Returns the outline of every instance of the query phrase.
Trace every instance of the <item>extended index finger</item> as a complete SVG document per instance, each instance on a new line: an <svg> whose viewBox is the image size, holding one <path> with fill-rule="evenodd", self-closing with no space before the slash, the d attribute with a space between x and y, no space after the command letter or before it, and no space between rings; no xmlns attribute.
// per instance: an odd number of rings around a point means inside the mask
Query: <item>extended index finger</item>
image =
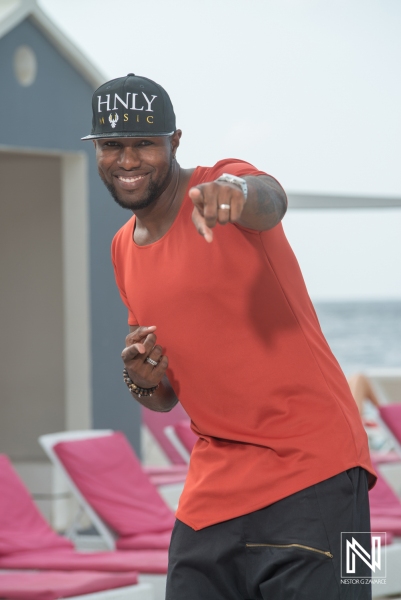
<svg viewBox="0 0 401 600"><path fill-rule="evenodd" d="M195 205L196 206L202 211L204 200L204 198L202 190L200 186L196 186L191 188L190 189L188 193L188 194L191 199Z"/></svg>
<svg viewBox="0 0 401 600"><path fill-rule="evenodd" d="M207 226L204 217L200 213L196 205L193 210L192 216L192 220L199 234L203 236L208 243L212 242L213 238L213 234L211 229Z"/></svg>

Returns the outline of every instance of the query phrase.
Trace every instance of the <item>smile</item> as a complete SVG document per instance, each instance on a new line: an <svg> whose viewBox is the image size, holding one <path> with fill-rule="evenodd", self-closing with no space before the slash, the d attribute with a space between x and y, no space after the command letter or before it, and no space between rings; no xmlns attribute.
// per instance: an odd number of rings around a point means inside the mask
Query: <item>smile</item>
<svg viewBox="0 0 401 600"><path fill-rule="evenodd" d="M118 179L123 182L131 183L138 180L146 176L144 175L139 175L141 176L131 177L126 177L118 176Z"/></svg>
<svg viewBox="0 0 401 600"><path fill-rule="evenodd" d="M128 176L117 175L116 178L118 180L119 184L123 189L130 190L136 189L136 187L140 185L142 180L148 175L146 174L140 174L142 175Z"/></svg>

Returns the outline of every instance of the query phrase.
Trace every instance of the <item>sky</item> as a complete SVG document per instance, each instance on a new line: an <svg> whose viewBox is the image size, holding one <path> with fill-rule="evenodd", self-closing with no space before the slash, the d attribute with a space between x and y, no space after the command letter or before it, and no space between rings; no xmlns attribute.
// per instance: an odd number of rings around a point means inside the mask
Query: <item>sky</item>
<svg viewBox="0 0 401 600"><path fill-rule="evenodd" d="M232 157L244 159L277 178L288 192L401 197L400 141L401 137L401 2L397 0L220 0L118 0L112 3L101 0L39 0L40 6L105 76L105 80L133 72L155 80L166 88L174 104L178 127L184 131L178 159L182 166L210 165L223 158ZM330 299L401 299L401 208L377 210L289 210L284 220L284 228L298 258L311 296L315 300Z"/></svg>

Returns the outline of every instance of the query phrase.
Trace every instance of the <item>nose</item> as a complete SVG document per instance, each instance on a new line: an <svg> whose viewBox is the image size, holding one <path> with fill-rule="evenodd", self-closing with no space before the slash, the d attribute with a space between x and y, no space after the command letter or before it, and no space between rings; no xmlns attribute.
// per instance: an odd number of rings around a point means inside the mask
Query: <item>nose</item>
<svg viewBox="0 0 401 600"><path fill-rule="evenodd" d="M129 170L140 167L140 157L138 151L134 148L127 146L123 146L119 154L118 161L119 165L126 170Z"/></svg>

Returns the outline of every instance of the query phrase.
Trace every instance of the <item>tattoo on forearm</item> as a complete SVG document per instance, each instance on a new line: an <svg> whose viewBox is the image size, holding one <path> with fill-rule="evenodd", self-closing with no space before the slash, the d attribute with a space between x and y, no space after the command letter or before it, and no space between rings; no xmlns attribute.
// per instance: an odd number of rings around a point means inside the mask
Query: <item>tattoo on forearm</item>
<svg viewBox="0 0 401 600"><path fill-rule="evenodd" d="M267 195L265 190L264 190L259 187L258 186L256 190L257 194L256 203L257 203L256 210L256 214L261 215L268 215L276 212L277 210L276 204L272 198L274 191L272 195Z"/></svg>
<svg viewBox="0 0 401 600"><path fill-rule="evenodd" d="M248 206L243 214L242 224L260 231L271 229L277 225L283 217L286 211L287 205L285 193L276 182L272 181L269 177L264 176L262 177L249 177L248 183L252 192L248 200Z"/></svg>

